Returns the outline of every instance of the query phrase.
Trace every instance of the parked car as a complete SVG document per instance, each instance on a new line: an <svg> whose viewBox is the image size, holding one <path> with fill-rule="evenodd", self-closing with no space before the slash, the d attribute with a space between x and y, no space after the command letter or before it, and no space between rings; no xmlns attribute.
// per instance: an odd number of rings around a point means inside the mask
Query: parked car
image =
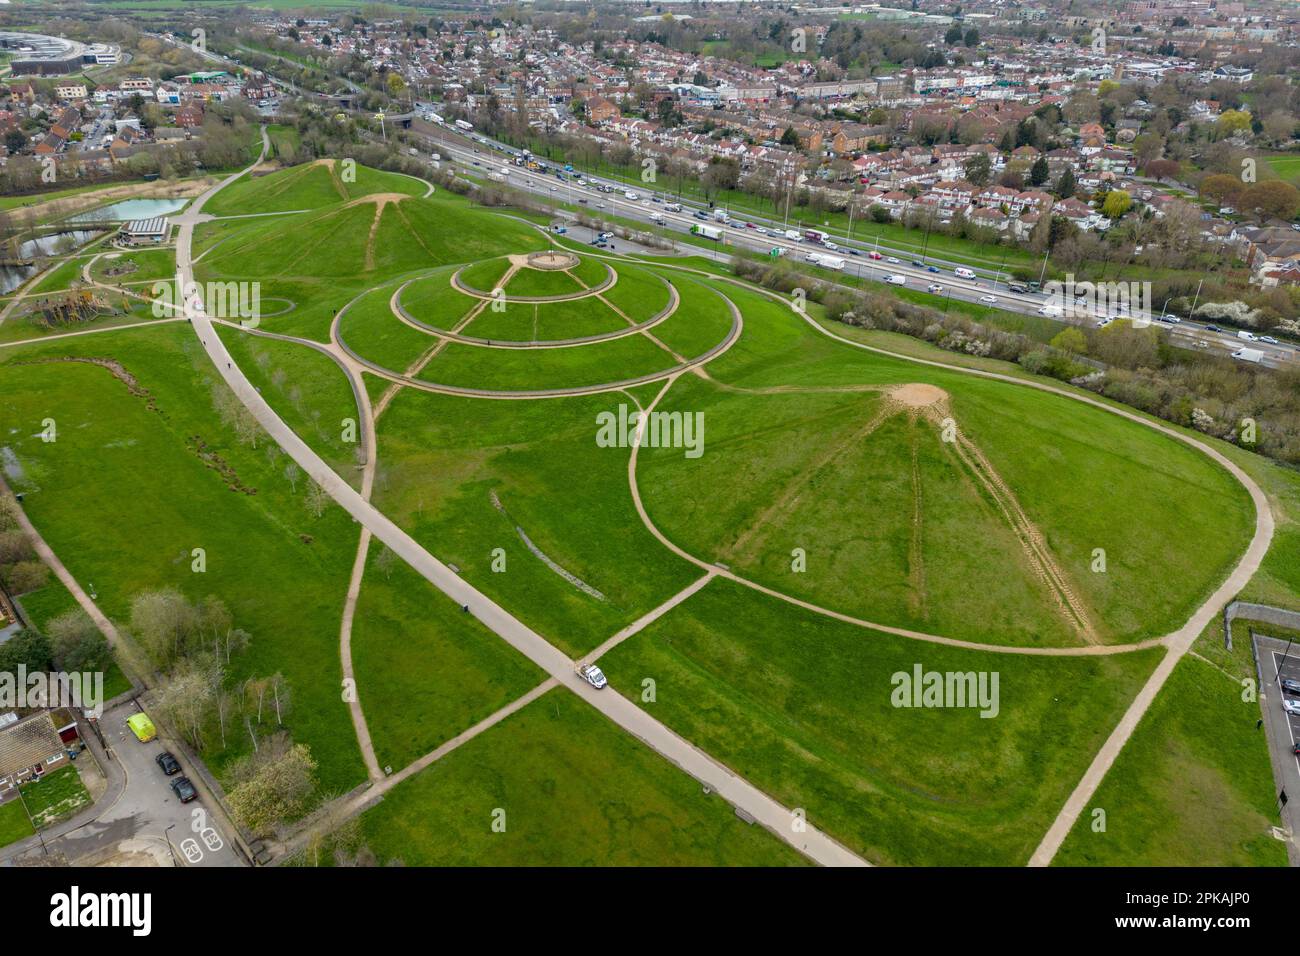
<svg viewBox="0 0 1300 956"><path fill-rule="evenodd" d="M1281 681L1284 691L1300 696L1300 680L1285 678Z"/></svg>
<svg viewBox="0 0 1300 956"><path fill-rule="evenodd" d="M170 785L173 791L180 800L182 804L190 802L196 799L198 795L197 791L187 776L181 776L171 781Z"/></svg>
<svg viewBox="0 0 1300 956"><path fill-rule="evenodd" d="M602 689L606 687L608 682L600 668L593 664L589 664L580 668L579 673L590 685L597 689Z"/></svg>
<svg viewBox="0 0 1300 956"><path fill-rule="evenodd" d="M156 762L166 776L171 776L177 773L181 770L181 766L173 754L167 751L163 751L156 756Z"/></svg>
<svg viewBox="0 0 1300 956"><path fill-rule="evenodd" d="M1282 704L1285 711L1289 714L1300 716L1300 700L1295 700L1288 698L1283 698Z"/></svg>

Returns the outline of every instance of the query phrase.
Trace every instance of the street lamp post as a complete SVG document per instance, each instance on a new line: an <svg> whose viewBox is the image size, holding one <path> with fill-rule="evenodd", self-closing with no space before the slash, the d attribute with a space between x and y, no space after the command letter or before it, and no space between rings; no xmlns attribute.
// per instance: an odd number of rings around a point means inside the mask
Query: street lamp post
<svg viewBox="0 0 1300 956"><path fill-rule="evenodd" d="M179 866L171 840L170 841L169 831L177 825L173 823L165 828L164 835L174 867Z"/></svg>
<svg viewBox="0 0 1300 956"><path fill-rule="evenodd" d="M1189 318L1194 318L1196 307L1204 280L1203 277L1199 282L1192 307L1188 315Z"/></svg>

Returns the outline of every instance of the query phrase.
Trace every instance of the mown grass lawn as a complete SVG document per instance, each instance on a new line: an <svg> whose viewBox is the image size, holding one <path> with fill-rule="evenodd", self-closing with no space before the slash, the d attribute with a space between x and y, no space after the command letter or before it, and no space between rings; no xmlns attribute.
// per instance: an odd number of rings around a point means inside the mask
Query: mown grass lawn
<svg viewBox="0 0 1300 956"><path fill-rule="evenodd" d="M372 540L366 572L353 625L352 655L361 701L380 765L399 770L542 682L547 675L403 563L383 560L384 544Z"/></svg>
<svg viewBox="0 0 1300 956"><path fill-rule="evenodd" d="M1033 608L1055 606L1049 592L1039 587L999 509L936 437L941 422L924 419L913 429L891 420L867 438L852 437L870 421L876 407L860 393L833 389L926 382L947 391L953 424L981 450L1040 533L1106 642L1163 634L1179 626L1235 563L1253 531L1253 509L1244 489L1208 458L1169 437L1077 402L1021 387L927 367L845 346L821 335L784 306L729 286L746 319L741 340L707 367L710 377L725 386L795 389L773 395L736 394L687 376L672 386L658 410L704 413L705 454L690 460L674 449L644 449L638 463L641 491L651 517L666 535L700 557L732 562L770 587L870 620L994 643L1073 643L1079 638ZM809 550L809 572L790 573L790 553L797 546ZM912 531L922 534L923 562L913 560ZM918 442L917 483L907 448ZM809 480L805 471L831 454L829 462ZM924 582L906 577L924 565ZM798 394L812 386L831 391Z"/></svg>
<svg viewBox="0 0 1300 956"><path fill-rule="evenodd" d="M1260 704L1243 701L1243 685L1207 662L1190 656L1180 662L1064 842L1053 863L1063 866L1287 866L1286 846L1272 836L1271 827L1277 825L1276 798L1263 731L1256 729Z"/></svg>
<svg viewBox="0 0 1300 956"><path fill-rule="evenodd" d="M15 798L0 805L0 848L33 835L35 831L32 826L22 803L19 799Z"/></svg>
<svg viewBox="0 0 1300 956"><path fill-rule="evenodd" d="M360 477L357 454L362 441L358 407L346 374L333 359L307 346L254 335L226 326L218 326L218 333L237 363L280 417L344 479L359 487Z"/></svg>
<svg viewBox="0 0 1300 956"><path fill-rule="evenodd" d="M570 654L582 654L689 584L699 573L664 549L642 526L632 505L626 474L628 449L596 446L597 414L633 403L624 395L608 395L524 402L467 399L407 390L396 396L378 428L379 451L374 503L433 553L457 566L467 580ZM584 592L552 570L526 546L518 529L547 557L601 594L603 600ZM505 571L492 571L493 553L499 547L505 554Z"/></svg>
<svg viewBox="0 0 1300 956"><path fill-rule="evenodd" d="M399 860L408 865L469 866L751 866L802 865L805 859L761 827L744 824L721 797L704 794L700 785L566 691L554 689L385 795L384 801L361 817L364 838L381 862ZM494 820L503 821L504 832L493 831Z"/></svg>
<svg viewBox="0 0 1300 956"><path fill-rule="evenodd" d="M43 829L55 823L72 816L91 804L92 800L81 780L76 767L69 764L43 775L38 782L29 782L19 786L31 820L37 829Z"/></svg>
<svg viewBox="0 0 1300 956"><path fill-rule="evenodd" d="M31 519L77 579L96 588L99 605L115 620L124 621L136 593L172 585L196 600L215 594L227 603L236 624L253 634L249 650L231 660L232 680L283 673L294 700L288 724L296 739L311 746L324 788L346 790L365 776L341 690L337 629L357 538L352 520L332 506L316 519L303 504L305 481L298 480L296 493L283 473L284 456L269 456L263 439L256 449L239 443L214 412L211 388L215 375L187 325L170 325L6 350L0 382L0 420L14 423L4 437L23 470L16 483ZM106 369L78 362L26 363L65 355L114 358L149 391L149 398L135 396ZM208 759L217 772L250 747L246 735L232 735L223 750L217 727L208 729ZM40 441L40 422L49 416L58 422L58 441ZM201 575L190 570L194 548L204 548L207 569Z"/></svg>
<svg viewBox="0 0 1300 956"><path fill-rule="evenodd" d="M903 639L826 619L720 579L600 659L614 688L787 807L804 809L808 820L875 863L898 865L1020 865L1025 862L1124 708L1161 655L1160 649L1105 657L1043 658L969 651ZM977 709L897 708L891 704L895 673L911 674L918 664L925 671L998 673L999 701L996 717L981 718ZM654 680L655 701L641 702L646 679Z"/></svg>

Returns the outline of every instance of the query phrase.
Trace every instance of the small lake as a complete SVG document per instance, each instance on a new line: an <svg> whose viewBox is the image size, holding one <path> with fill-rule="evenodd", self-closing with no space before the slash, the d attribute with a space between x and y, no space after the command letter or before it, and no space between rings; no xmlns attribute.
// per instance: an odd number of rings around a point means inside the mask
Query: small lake
<svg viewBox="0 0 1300 956"><path fill-rule="evenodd" d="M81 230L68 230L43 236L23 242L17 249L17 258L24 259L66 254L82 246L99 234L99 230L83 229ZM43 266L38 263L30 266L22 266L0 265L0 295L9 293L33 276ZM9 254L7 248L5 255Z"/></svg>
<svg viewBox="0 0 1300 956"><path fill-rule="evenodd" d="M190 200L181 198L179 199L132 199L119 202L75 216L67 220L71 223L104 222L115 222L148 219L171 214L181 210Z"/></svg>

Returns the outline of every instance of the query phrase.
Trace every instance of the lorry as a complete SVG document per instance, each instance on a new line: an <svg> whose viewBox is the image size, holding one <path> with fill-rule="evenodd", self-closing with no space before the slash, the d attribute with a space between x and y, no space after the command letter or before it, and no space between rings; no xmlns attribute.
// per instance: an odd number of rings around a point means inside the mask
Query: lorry
<svg viewBox="0 0 1300 956"><path fill-rule="evenodd" d="M824 243L828 237L828 233L818 230L805 230L803 237L808 240L813 242Z"/></svg>
<svg viewBox="0 0 1300 956"><path fill-rule="evenodd" d="M706 225L693 225L690 230L694 235L714 240L720 240L722 236L722 230L717 227Z"/></svg>
<svg viewBox="0 0 1300 956"><path fill-rule="evenodd" d="M728 211L718 209L713 211L713 218L717 221L723 223L727 223L730 218Z"/></svg>
<svg viewBox="0 0 1300 956"><path fill-rule="evenodd" d="M1260 350L1248 348L1241 348L1231 353L1231 357L1237 360L1257 364L1261 364L1265 354Z"/></svg>
<svg viewBox="0 0 1300 956"><path fill-rule="evenodd" d="M807 258L815 264L825 268L837 271L842 271L845 265L845 259L835 256L818 253L813 253Z"/></svg>

